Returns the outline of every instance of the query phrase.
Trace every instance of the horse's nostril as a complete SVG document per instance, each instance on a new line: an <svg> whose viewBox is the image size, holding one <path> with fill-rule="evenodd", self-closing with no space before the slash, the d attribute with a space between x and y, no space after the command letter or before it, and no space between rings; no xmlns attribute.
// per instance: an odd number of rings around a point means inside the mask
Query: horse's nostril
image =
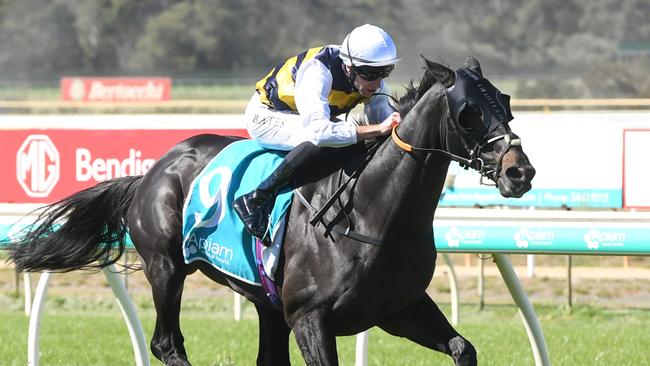
<svg viewBox="0 0 650 366"><path fill-rule="evenodd" d="M516 167L511 167L506 170L506 175L509 179L514 180L519 180L523 178L524 177L524 173L522 168Z"/></svg>
<svg viewBox="0 0 650 366"><path fill-rule="evenodd" d="M532 180L536 173L535 169L529 165L524 166L514 167L508 168L505 172L508 179L514 182L520 181L521 182L528 181Z"/></svg>

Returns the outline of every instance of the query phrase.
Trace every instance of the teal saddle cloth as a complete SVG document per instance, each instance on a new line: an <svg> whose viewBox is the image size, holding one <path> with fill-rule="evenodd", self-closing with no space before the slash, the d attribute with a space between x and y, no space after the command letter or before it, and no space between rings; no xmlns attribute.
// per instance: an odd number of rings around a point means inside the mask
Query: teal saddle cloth
<svg viewBox="0 0 650 366"><path fill-rule="evenodd" d="M252 140L242 140L230 144L214 157L192 183L183 210L183 251L185 263L190 263L198 260L207 262L220 271L248 283L262 285L255 261L255 242L253 237L245 230L241 221L231 207L234 199L256 188L260 182L268 177L284 158L286 151L266 150ZM283 231L284 218L292 199L292 191L288 188L279 192L270 220L270 228L271 238L276 241L275 235Z"/></svg>

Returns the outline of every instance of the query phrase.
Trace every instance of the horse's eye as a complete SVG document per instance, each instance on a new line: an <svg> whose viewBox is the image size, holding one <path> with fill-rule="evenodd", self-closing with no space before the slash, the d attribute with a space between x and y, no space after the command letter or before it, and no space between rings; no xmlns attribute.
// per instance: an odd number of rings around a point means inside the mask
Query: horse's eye
<svg viewBox="0 0 650 366"><path fill-rule="evenodd" d="M462 128L467 130L471 130L475 128L479 128L482 124L482 119L483 115L481 109L474 105L467 105L460 113L458 122Z"/></svg>

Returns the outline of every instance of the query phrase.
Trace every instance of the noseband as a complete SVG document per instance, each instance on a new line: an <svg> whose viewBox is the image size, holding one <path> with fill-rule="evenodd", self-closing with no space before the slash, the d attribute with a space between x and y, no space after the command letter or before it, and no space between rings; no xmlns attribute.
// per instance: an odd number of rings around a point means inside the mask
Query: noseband
<svg viewBox="0 0 650 366"><path fill-rule="evenodd" d="M469 166L474 168L480 173L480 184L484 185L497 186L498 176L502 169L502 162L505 155L511 146L521 146L521 139L515 136L512 132L508 132L508 133L496 136L486 140L483 144L476 143L475 148L471 149L465 148L471 158L469 160L477 165L476 167L469 165ZM483 160L479 157L484 147L502 139L506 142L506 146L498 157L496 165L490 166L486 165ZM483 179L487 177L495 183L490 183ZM464 140L461 136L461 140L465 144Z"/></svg>

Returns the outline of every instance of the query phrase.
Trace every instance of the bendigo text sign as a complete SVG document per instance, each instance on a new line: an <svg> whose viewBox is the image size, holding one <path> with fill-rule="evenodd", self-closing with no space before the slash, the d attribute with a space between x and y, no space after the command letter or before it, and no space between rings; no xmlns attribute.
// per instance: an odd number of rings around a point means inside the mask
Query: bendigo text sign
<svg viewBox="0 0 650 366"><path fill-rule="evenodd" d="M213 133L222 135L247 137L246 131L242 129L155 130L75 130L52 129L48 130L3 130L0 140L0 155L6 158L0 159L0 170L6 174L0 182L0 203L50 203L103 181L124 176L145 174L155 161L174 145L187 138L202 133Z"/></svg>

